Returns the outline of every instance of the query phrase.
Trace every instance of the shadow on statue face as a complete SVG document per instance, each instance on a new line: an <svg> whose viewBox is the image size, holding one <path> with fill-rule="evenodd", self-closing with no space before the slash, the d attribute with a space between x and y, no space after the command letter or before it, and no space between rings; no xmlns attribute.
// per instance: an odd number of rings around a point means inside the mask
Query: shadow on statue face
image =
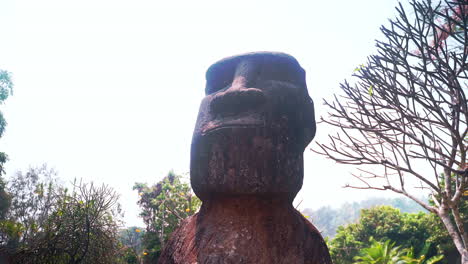
<svg viewBox="0 0 468 264"><path fill-rule="evenodd" d="M242 193L274 192L280 190L273 185L284 185L289 178L292 185L296 186L292 192L298 191L302 184L302 157L304 149L315 135L314 105L308 94L305 79L305 73L296 60L288 55L280 53L253 53L225 59L211 66L207 72L206 96L202 101L192 141L191 166L192 184L196 193L198 187L211 185L222 191L237 193L236 188ZM289 177L289 173L296 173L298 177ZM250 180L258 176L259 180Z"/></svg>

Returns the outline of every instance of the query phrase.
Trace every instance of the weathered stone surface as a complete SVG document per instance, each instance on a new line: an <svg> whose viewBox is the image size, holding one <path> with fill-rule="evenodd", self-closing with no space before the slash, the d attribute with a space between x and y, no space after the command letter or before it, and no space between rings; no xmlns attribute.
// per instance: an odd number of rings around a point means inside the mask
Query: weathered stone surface
<svg viewBox="0 0 468 264"><path fill-rule="evenodd" d="M292 207L292 201L302 186L303 176L303 151L315 134L314 105L307 92L304 71L293 57L282 53L261 52L241 55L222 60L210 67L207 72L206 96L202 101L192 141L191 156L191 183L196 194L203 202L200 212L187 220L174 233L163 252L159 263L199 263L306 263L310 264L331 263L327 248L319 232Z"/></svg>
<svg viewBox="0 0 468 264"><path fill-rule="evenodd" d="M160 263L202 263L206 264L223 263L250 263L269 264L273 263L284 264L300 263L309 264L330 263L327 248L319 232L298 212L292 207L290 203L281 198L241 196L243 197L221 197L205 202L199 213L186 220L172 237L161 258Z"/></svg>

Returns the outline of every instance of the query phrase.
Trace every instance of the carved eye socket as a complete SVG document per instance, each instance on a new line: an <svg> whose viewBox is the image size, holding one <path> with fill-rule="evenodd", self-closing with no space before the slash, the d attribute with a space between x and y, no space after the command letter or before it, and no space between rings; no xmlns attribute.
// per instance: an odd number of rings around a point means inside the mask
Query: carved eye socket
<svg viewBox="0 0 468 264"><path fill-rule="evenodd" d="M224 89L229 86L232 82L232 79L225 79L225 80L214 83L207 83L206 90L206 95L211 94Z"/></svg>
<svg viewBox="0 0 468 264"><path fill-rule="evenodd" d="M223 89L230 85L233 81L235 71L234 67L230 66L232 67L220 67L207 72L207 76L206 77L207 81L205 91L206 95L211 94L218 91Z"/></svg>
<svg viewBox="0 0 468 264"><path fill-rule="evenodd" d="M275 80L295 84L301 87L306 87L305 80L305 72L298 64L296 60L292 61L291 59L279 56L258 56L252 61L248 61L242 57L237 57L218 62L210 67L207 72L206 77L207 82L205 89L206 96L224 89L231 85L237 70L241 67L242 74L247 74L246 78L254 85L256 81ZM238 65L243 62L247 63L244 65Z"/></svg>
<svg viewBox="0 0 468 264"><path fill-rule="evenodd" d="M286 82L301 86L305 85L305 78L303 70L299 72L296 67L292 67L288 64L281 64L277 63L272 67L263 67L261 74L261 78L264 80L272 80Z"/></svg>

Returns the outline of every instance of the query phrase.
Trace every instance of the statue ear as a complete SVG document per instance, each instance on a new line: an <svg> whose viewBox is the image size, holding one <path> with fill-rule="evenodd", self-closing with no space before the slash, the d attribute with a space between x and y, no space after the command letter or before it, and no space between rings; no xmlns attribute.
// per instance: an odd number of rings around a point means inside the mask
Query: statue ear
<svg viewBox="0 0 468 264"><path fill-rule="evenodd" d="M316 125L314 109L314 105L313 101L309 97L309 101L306 104L304 109L304 113L302 113L303 117L304 126L303 126L301 138L303 139L302 144L303 148L305 149L315 136L316 132Z"/></svg>

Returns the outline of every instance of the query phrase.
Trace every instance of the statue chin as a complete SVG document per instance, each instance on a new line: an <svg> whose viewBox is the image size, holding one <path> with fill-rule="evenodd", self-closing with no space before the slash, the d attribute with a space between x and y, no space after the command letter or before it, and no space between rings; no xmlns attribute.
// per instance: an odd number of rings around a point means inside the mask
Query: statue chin
<svg viewBox="0 0 468 264"><path fill-rule="evenodd" d="M192 142L191 181L194 192L203 200L216 195L269 195L282 196L292 201L302 186L303 174L303 165L302 150L291 144L291 138L271 128L256 126L249 127L241 126L226 126L212 129L206 133L194 137Z"/></svg>

